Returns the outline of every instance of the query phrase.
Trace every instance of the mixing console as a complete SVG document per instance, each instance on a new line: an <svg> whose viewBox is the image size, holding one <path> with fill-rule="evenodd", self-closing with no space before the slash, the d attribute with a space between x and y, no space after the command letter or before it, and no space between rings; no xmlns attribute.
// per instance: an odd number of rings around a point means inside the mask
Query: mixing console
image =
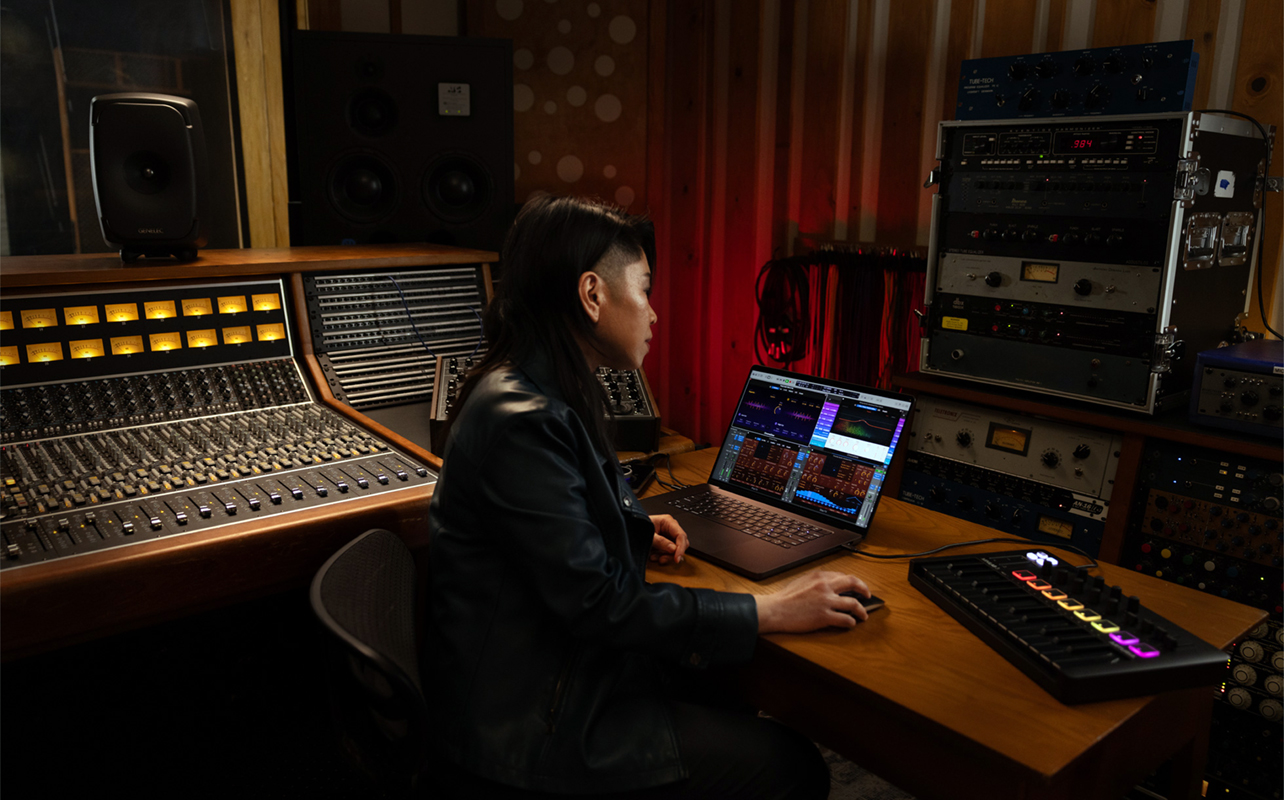
<svg viewBox="0 0 1284 800"><path fill-rule="evenodd" d="M1009 551L996 553L917 559L911 562L909 580L920 591L1063 703L1091 702L1219 683L1224 677L1227 655L1162 617L1143 608L1137 596L1124 597L1120 586L1106 586L1103 577L1088 577L1085 571L1062 565L1046 552Z"/></svg>
<svg viewBox="0 0 1284 800"><path fill-rule="evenodd" d="M602 367L597 370L597 377L606 395L615 423L615 448L620 451L653 452L658 447L660 419L653 397L642 370L626 371ZM444 422L454 407L456 399L469 371L482 354L475 357L443 357L439 362L435 376L431 419L436 422ZM438 449L442 449L445 442L439 442Z"/></svg>
<svg viewBox="0 0 1284 800"><path fill-rule="evenodd" d="M432 472L331 411L311 402L291 361L220 366L171 374L132 376L101 381L106 387L85 392L58 385L4 390L5 417L26 415L42 426L6 430L0 460L4 569L136 542L433 482ZM126 416L118 412L133 407L130 427L116 427ZM135 393L142 385L153 389L149 394Z"/></svg>

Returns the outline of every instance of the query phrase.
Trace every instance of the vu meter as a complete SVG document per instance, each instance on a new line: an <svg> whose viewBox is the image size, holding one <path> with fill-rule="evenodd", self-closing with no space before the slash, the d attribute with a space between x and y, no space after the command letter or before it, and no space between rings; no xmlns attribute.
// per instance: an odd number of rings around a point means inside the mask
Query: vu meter
<svg viewBox="0 0 1284 800"><path fill-rule="evenodd" d="M186 299L182 301L182 310L184 316L198 316L213 314L213 308L211 302L208 298L197 298L195 299Z"/></svg>
<svg viewBox="0 0 1284 800"><path fill-rule="evenodd" d="M257 326L257 333L259 341L272 341L284 338L284 328L283 324L277 323L275 324L266 324Z"/></svg>
<svg viewBox="0 0 1284 800"><path fill-rule="evenodd" d="M1059 264L1044 263L1023 262L1021 280L1054 283L1058 282L1059 270Z"/></svg>
<svg viewBox="0 0 1284 800"><path fill-rule="evenodd" d="M136 303L122 303L118 304L106 304L105 311L108 321L113 322L135 321L139 319L138 312L138 308Z"/></svg>
<svg viewBox="0 0 1284 800"><path fill-rule="evenodd" d="M13 315L11 311L0 312L0 331L8 330L12 330L14 326L13 319Z"/></svg>
<svg viewBox="0 0 1284 800"><path fill-rule="evenodd" d="M58 361L63 359L63 352L61 342L52 342L41 344L26 345L27 359L31 363L42 362Z"/></svg>
<svg viewBox="0 0 1284 800"><path fill-rule="evenodd" d="M218 341L215 329L207 329L205 330L196 330L187 332L187 343L189 348L200 348L217 345Z"/></svg>
<svg viewBox="0 0 1284 800"><path fill-rule="evenodd" d="M49 309L33 309L20 311L23 329L52 327L57 326L57 317L55 309L51 308Z"/></svg>
<svg viewBox="0 0 1284 800"><path fill-rule="evenodd" d="M254 309L258 311L277 310L281 309L280 297L276 294L253 294L252 299Z"/></svg>
<svg viewBox="0 0 1284 800"><path fill-rule="evenodd" d="M102 339L89 339L87 340L79 340L70 342L71 359L80 359L101 357L105 354Z"/></svg>
<svg viewBox="0 0 1284 800"><path fill-rule="evenodd" d="M244 296L232 296L228 297L218 297L219 314L232 314L245 312L247 308L246 300Z"/></svg>
<svg viewBox="0 0 1284 800"><path fill-rule="evenodd" d="M143 352L143 341L141 336L127 336L125 337L115 337L111 338L111 351L113 355L127 355Z"/></svg>
<svg viewBox="0 0 1284 800"><path fill-rule="evenodd" d="M147 319L167 319L177 317L175 303L171 300L165 300L163 301L149 301L144 303L145 314Z"/></svg>
<svg viewBox="0 0 1284 800"><path fill-rule="evenodd" d="M18 346L4 346L0 348L0 366L4 366L12 364L16 364L20 362Z"/></svg>
<svg viewBox="0 0 1284 800"><path fill-rule="evenodd" d="M64 317L68 325L76 325L95 324L100 321L97 306L80 306L78 307L68 307L64 309Z"/></svg>
<svg viewBox="0 0 1284 800"><path fill-rule="evenodd" d="M240 326L222 329L223 339L226 344L237 344L246 343L252 341L251 330L250 326Z"/></svg>
<svg viewBox="0 0 1284 800"><path fill-rule="evenodd" d="M182 348L181 335L177 332L161 333L149 335L149 343L151 351L165 351L178 349Z"/></svg>

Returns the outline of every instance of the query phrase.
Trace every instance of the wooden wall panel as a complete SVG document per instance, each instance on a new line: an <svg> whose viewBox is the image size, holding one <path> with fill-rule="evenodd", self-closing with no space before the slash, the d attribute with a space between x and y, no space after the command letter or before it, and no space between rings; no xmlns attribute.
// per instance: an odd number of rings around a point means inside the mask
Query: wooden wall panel
<svg viewBox="0 0 1284 800"><path fill-rule="evenodd" d="M927 3L892 3L889 21L889 41L897 44L888 48L886 70L889 90L885 98L882 120L881 157L877 166L881 174L879 184L877 241L901 247L912 245L917 239L919 197L922 190L922 178L919 174L927 61L929 56L930 36L922 33L932 30L934 9Z"/></svg>
<svg viewBox="0 0 1284 800"><path fill-rule="evenodd" d="M694 342L678 340L674 330L681 330L680 320L699 319L702 302L701 276L704 270L707 197L709 191L707 125L709 101L708 64L711 53L712 29L703 2L669 6L666 76L666 151L667 193L663 211L669 245L656 274L653 302L659 319L653 341L658 341L663 370L648 374L667 426L695 437L702 351Z"/></svg>
<svg viewBox="0 0 1284 800"><path fill-rule="evenodd" d="M1194 41L1194 50L1200 57L1193 108L1203 108L1207 106L1216 49L1217 31L1222 0L1188 0L1188 11L1185 37Z"/></svg>
<svg viewBox="0 0 1284 800"><path fill-rule="evenodd" d="M1064 35L1066 18L1066 0L1049 0L1049 13L1046 37L1043 47L1043 51L1052 52L1062 50L1062 44Z"/></svg>
<svg viewBox="0 0 1284 800"><path fill-rule="evenodd" d="M857 56L852 84L854 93L852 106L854 123L851 138L849 181L850 190L848 207L846 212L848 239L856 239L860 227L861 190L864 172L866 168L864 156L866 133L863 116L867 98L869 64L866 55L873 50L870 44L873 33L873 0L867 0L859 3L857 10Z"/></svg>
<svg viewBox="0 0 1284 800"><path fill-rule="evenodd" d="M1283 161L1280 145L1284 131L1284 52L1281 48L1280 34L1284 27L1284 11L1279 0L1247 0L1233 98L1233 109L1252 116L1264 125L1275 125L1277 130L1272 174L1279 175ZM1272 307L1281 302L1279 265L1284 234L1284 203L1280 193L1266 193L1265 238L1263 242L1261 285L1263 289L1263 304L1268 319L1279 319ZM1264 332L1255 285L1251 295L1251 311L1246 324L1253 330Z"/></svg>
<svg viewBox="0 0 1284 800"><path fill-rule="evenodd" d="M805 124L803 130L801 177L803 190L798 221L801 232L833 237L835 214L835 187L837 172L841 74L845 45L843 33L847 28L848 3L844 0L810 0L808 14L806 73L804 105Z"/></svg>
<svg viewBox="0 0 1284 800"><path fill-rule="evenodd" d="M722 251L714 261L705 313L710 334L707 401L703 439L714 442L725 428L751 365L755 362L753 351L754 325L757 319L754 283L759 267L756 249L757 197L771 177L758 174L760 80L775 80L775 74L766 75L760 56L762 35L777 36L777 29L765 30L761 27L761 10L768 0L759 0L751 13L749 3L727 2L725 12L730 17L726 98L728 106L724 136L727 168L724 186L722 241L712 243Z"/></svg>
<svg viewBox="0 0 1284 800"><path fill-rule="evenodd" d="M1092 47L1106 47L1153 42L1156 17L1156 0L1097 0Z"/></svg>
<svg viewBox="0 0 1284 800"><path fill-rule="evenodd" d="M976 9L976 0L954 0L950 5L950 15L946 57L945 61L944 96L943 106L940 110L940 120L953 120L956 114L958 89L961 70L961 62L974 57L972 50L973 37Z"/></svg>
<svg viewBox="0 0 1284 800"><path fill-rule="evenodd" d="M278 6L269 0L231 0L230 6L234 44L237 93L250 240L244 244L253 247L285 247L289 245L288 205L284 111Z"/></svg>
<svg viewBox="0 0 1284 800"><path fill-rule="evenodd" d="M1030 53L1036 13L1036 4L1030 0L986 0L980 57L995 57Z"/></svg>

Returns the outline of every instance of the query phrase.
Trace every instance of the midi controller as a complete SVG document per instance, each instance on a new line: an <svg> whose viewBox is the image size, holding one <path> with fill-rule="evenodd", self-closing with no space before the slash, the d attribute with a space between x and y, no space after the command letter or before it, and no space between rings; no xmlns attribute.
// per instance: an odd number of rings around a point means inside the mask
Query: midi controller
<svg viewBox="0 0 1284 800"><path fill-rule="evenodd" d="M1143 606L1138 596L1125 596L1120 586L1107 586L1102 576L1092 577L1042 551L1012 551L996 553L916 559L910 563L909 582L1061 702L1083 703L1214 684L1222 677L1226 654Z"/></svg>
<svg viewBox="0 0 1284 800"><path fill-rule="evenodd" d="M1266 144L1252 124L1224 116L1191 112L1127 116L945 122L939 126L932 229L925 300L929 307L921 358L922 371L1149 413L1184 404L1190 390L1195 354L1229 339L1245 310L1264 182Z"/></svg>
<svg viewBox="0 0 1284 800"><path fill-rule="evenodd" d="M279 280L190 282L159 288L5 296L0 304L0 426L0 532L4 536L0 569L10 570L106 549L340 503L368 495L396 492L432 484L436 476L426 465L315 401L296 363L283 281Z"/></svg>

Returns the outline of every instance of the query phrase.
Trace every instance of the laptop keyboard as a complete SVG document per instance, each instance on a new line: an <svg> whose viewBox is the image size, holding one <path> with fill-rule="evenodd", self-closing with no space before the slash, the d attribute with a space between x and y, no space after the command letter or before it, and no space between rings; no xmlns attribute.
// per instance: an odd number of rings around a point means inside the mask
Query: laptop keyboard
<svg viewBox="0 0 1284 800"><path fill-rule="evenodd" d="M762 507L711 492L691 495L672 501L671 505L696 515L707 518L783 548L797 546L830 534L831 531L809 524L805 521L775 513Z"/></svg>

